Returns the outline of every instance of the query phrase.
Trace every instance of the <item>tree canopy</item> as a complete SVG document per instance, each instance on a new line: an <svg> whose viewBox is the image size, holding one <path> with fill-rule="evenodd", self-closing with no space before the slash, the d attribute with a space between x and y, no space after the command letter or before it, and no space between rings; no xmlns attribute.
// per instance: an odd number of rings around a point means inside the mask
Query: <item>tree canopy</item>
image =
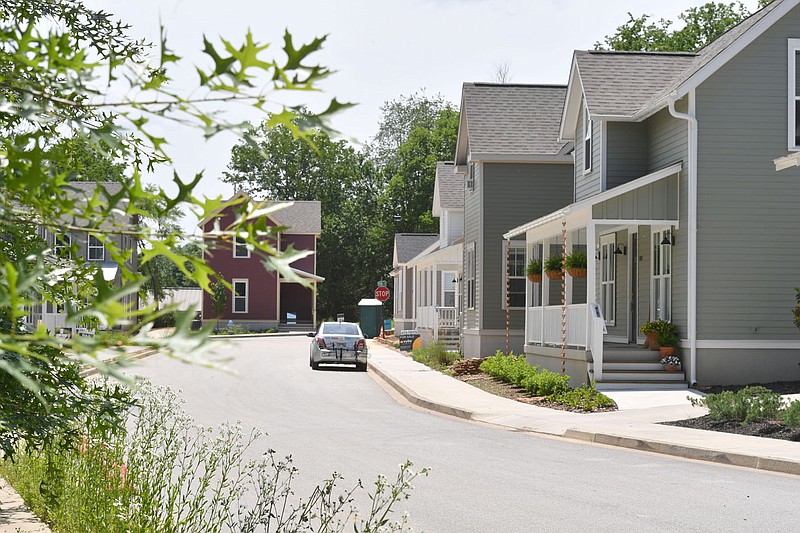
<svg viewBox="0 0 800 533"><path fill-rule="evenodd" d="M617 28L614 34L606 36L603 43L597 42L594 49L606 49L622 51L694 52L699 50L751 15L748 9L740 2L723 3L717 2L709 2L701 6L689 8L677 16L683 24L679 29L672 29L673 21L665 19L654 21L646 14L635 17L632 13L628 13L629 19L625 24ZM773 0L759 0L758 5L759 9L769 4Z"/></svg>

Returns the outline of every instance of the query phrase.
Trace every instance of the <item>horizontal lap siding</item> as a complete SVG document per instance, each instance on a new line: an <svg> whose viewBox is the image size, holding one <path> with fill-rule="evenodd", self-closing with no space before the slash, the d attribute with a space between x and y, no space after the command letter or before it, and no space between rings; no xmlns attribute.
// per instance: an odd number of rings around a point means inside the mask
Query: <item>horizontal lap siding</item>
<svg viewBox="0 0 800 533"><path fill-rule="evenodd" d="M643 123L608 122L606 128L606 183L606 189L611 189L647 174L648 170L648 145L647 126Z"/></svg>
<svg viewBox="0 0 800 533"><path fill-rule="evenodd" d="M800 38L800 10L795 8L697 89L697 111L699 123L698 202L698 338L702 340L729 339L797 339L799 331L793 326L789 310L794 304L794 287L800 284L797 266L800 260L800 170L793 168L776 172L772 160L787 153L787 38Z"/></svg>
<svg viewBox="0 0 800 533"><path fill-rule="evenodd" d="M505 269L505 250L502 235L510 229L550 213L570 203L572 196L572 164L485 163L484 168L485 184L484 193L484 235L485 249L479 261L483 267L483 284L482 295L483 329L504 329L506 325L506 316L504 308L505 288L502 280ZM524 325L524 312L512 311L512 329L522 329Z"/></svg>
<svg viewBox="0 0 800 533"><path fill-rule="evenodd" d="M688 129L686 121L671 116L668 110L664 109L647 119L646 123L650 140L648 145L649 157L649 173L666 167L680 161L686 161L688 150Z"/></svg>

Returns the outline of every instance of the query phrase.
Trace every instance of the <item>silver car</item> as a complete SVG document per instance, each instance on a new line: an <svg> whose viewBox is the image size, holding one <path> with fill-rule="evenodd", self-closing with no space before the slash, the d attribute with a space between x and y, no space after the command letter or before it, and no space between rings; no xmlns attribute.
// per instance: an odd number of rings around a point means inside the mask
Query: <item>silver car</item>
<svg viewBox="0 0 800 533"><path fill-rule="evenodd" d="M359 371L367 371L367 364L368 350L364 336L358 324L346 322L323 322L316 333L309 333L308 336L313 338L310 349L310 365L312 369L317 370L320 364L330 363L335 364L354 364Z"/></svg>

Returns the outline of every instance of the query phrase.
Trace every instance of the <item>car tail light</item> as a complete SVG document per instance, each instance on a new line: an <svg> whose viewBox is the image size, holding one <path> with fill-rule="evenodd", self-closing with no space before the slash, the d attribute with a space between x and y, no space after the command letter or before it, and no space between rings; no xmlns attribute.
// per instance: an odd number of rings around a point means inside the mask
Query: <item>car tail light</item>
<svg viewBox="0 0 800 533"><path fill-rule="evenodd" d="M364 339L360 339L357 343L356 348L357 351L365 351L366 349L366 343Z"/></svg>
<svg viewBox="0 0 800 533"><path fill-rule="evenodd" d="M324 349L328 348L326 346L325 340L322 338L318 337L316 340L317 344L320 349Z"/></svg>

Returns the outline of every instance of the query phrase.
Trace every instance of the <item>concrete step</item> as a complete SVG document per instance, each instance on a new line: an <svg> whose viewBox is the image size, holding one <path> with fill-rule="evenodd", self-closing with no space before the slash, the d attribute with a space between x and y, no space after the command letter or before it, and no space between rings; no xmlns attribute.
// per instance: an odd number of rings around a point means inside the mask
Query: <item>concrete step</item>
<svg viewBox="0 0 800 533"><path fill-rule="evenodd" d="M605 380L596 384L596 390L601 391L630 390L688 390L688 383L684 381L680 382L674 382L660 381L654 382Z"/></svg>
<svg viewBox="0 0 800 533"><path fill-rule="evenodd" d="M663 365L658 361L612 361L604 360L603 367L604 372L609 371L660 371L664 370ZM594 370L594 363L590 363L590 369Z"/></svg>
<svg viewBox="0 0 800 533"><path fill-rule="evenodd" d="M603 380L620 381L642 381L646 382L655 381L666 381L670 382L677 381L685 381L685 373L681 371L669 372L662 370L649 371L647 370L642 371L632 370L615 370L609 371L604 368L603 375Z"/></svg>
<svg viewBox="0 0 800 533"><path fill-rule="evenodd" d="M661 359L660 352L656 351L643 349L636 347L625 348L613 347L606 345L603 350L603 357L604 361L616 361L620 362L625 361L648 361L646 362L658 361Z"/></svg>

